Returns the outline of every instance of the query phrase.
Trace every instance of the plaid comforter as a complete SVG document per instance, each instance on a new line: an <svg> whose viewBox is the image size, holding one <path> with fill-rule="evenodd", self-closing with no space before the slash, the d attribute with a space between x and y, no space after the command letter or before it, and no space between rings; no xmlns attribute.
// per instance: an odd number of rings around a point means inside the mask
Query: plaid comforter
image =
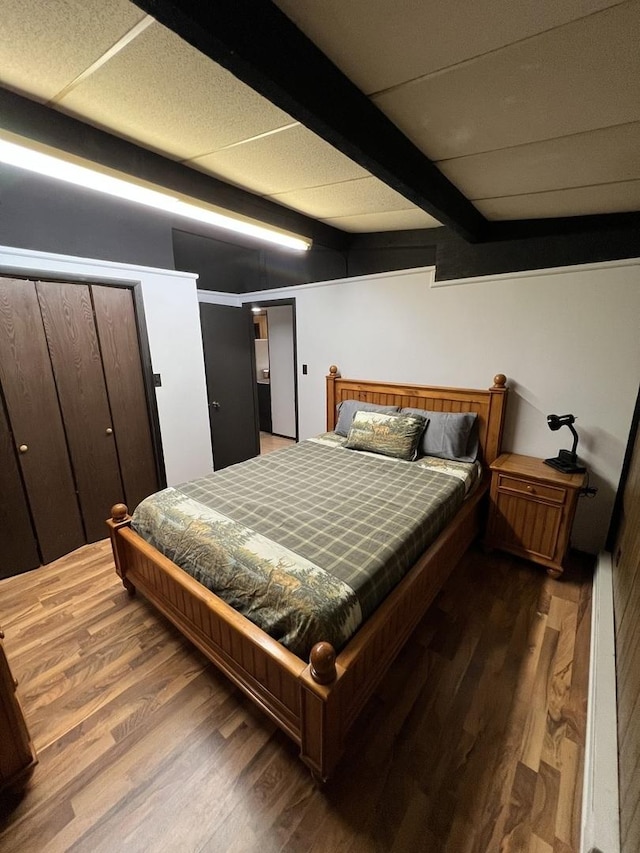
<svg viewBox="0 0 640 853"><path fill-rule="evenodd" d="M330 434L248 461L178 487L166 489L144 500L134 513L132 526L140 535L194 577L305 660L313 644L325 639L339 649L378 605L455 514L475 473L475 466L426 458L413 463L342 448L342 440Z"/></svg>

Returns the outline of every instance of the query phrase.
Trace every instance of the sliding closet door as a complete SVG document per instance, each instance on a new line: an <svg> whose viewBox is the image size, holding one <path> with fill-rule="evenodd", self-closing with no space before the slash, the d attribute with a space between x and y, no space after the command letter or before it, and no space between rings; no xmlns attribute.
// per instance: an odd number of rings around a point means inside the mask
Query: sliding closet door
<svg viewBox="0 0 640 853"><path fill-rule="evenodd" d="M14 443L10 432L3 402L0 397L0 579L37 567L40 561L17 461Z"/></svg>
<svg viewBox="0 0 640 853"><path fill-rule="evenodd" d="M132 294L130 290L111 286L91 285L96 320L119 460L127 505L131 513L140 501L159 489L153 450L152 438L147 407Z"/></svg>
<svg viewBox="0 0 640 853"><path fill-rule="evenodd" d="M111 417L89 290L89 286L62 282L37 282L36 286L72 462L88 542L105 538L105 521L113 504L124 500Z"/></svg>
<svg viewBox="0 0 640 853"><path fill-rule="evenodd" d="M0 278L0 377L21 471L29 502L43 562L47 563L85 543L85 539L54 381L34 283L29 281ZM3 453L2 464L7 464Z"/></svg>

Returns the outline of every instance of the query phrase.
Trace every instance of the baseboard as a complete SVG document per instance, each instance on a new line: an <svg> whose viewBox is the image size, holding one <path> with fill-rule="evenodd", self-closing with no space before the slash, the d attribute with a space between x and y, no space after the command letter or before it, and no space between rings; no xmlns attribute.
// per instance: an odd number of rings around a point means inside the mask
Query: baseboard
<svg viewBox="0 0 640 853"><path fill-rule="evenodd" d="M589 686L582 811L581 853L620 853L617 720L614 617L611 555L602 551L598 557L593 587Z"/></svg>

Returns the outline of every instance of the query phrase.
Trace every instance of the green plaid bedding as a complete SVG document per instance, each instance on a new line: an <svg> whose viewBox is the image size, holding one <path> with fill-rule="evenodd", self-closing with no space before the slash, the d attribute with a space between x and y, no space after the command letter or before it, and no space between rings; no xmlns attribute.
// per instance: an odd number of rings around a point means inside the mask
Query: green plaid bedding
<svg viewBox="0 0 640 853"><path fill-rule="evenodd" d="M410 462L343 448L344 442L329 434L248 461L178 487L164 490L144 500L134 513L132 526L139 534L194 577L305 660L314 643L325 639L339 649L391 590L457 511L476 469L475 465L424 460Z"/></svg>

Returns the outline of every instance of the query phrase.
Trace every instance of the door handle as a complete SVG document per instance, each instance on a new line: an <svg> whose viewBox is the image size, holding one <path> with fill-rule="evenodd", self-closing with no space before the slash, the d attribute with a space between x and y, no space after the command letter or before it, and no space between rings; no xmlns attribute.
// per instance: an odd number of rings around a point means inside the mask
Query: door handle
<svg viewBox="0 0 640 853"><path fill-rule="evenodd" d="M220 407L220 403L217 401L212 401L210 404L211 407L215 409L219 409Z"/></svg>

